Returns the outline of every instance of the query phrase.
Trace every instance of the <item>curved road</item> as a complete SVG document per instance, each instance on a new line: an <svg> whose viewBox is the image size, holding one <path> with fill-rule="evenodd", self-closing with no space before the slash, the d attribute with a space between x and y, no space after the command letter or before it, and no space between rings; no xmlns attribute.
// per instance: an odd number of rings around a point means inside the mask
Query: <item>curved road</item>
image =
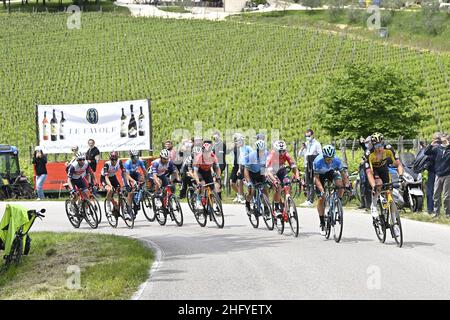
<svg viewBox="0 0 450 320"><path fill-rule="evenodd" d="M371 216L360 211L346 210L344 217L344 229L342 242L337 244L332 240L326 240L319 233L317 213L314 208L299 208L301 229L299 238L294 238L287 227L283 236L274 231L268 231L262 221L258 230L251 227L242 205L224 205L225 217L225 229L218 229L212 221L202 229L196 222L187 205L182 203L186 223L181 228L169 221L166 226L160 227L157 222L149 223L140 212L133 230L128 229L120 219L118 229L112 229L104 219L96 231L92 231L84 221L78 231L108 233L141 239L156 249L159 259L153 266L149 281L142 285L135 298L142 299L306 299L450 299L450 227L447 226L402 219L405 236L403 248L397 248L392 238L388 234L386 244L380 244L376 238L371 222ZM27 208L47 208L46 218L42 221L37 220L32 231L75 231L69 223L65 214L63 202L23 202ZM4 212L5 202L0 204L0 213Z"/></svg>

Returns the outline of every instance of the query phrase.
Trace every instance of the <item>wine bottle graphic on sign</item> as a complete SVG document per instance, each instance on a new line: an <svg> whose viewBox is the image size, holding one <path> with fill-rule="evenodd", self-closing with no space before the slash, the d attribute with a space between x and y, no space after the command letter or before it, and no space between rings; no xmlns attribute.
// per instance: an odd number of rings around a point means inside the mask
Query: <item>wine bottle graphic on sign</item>
<svg viewBox="0 0 450 320"><path fill-rule="evenodd" d="M142 105L140 108L140 114L138 118L139 128L139 136L143 136L145 135L144 122L144 115L142 109Z"/></svg>
<svg viewBox="0 0 450 320"><path fill-rule="evenodd" d="M64 128L66 120L64 117L63 111L61 111L61 117L59 129L59 136L60 140L64 140L65 138L65 132Z"/></svg>
<svg viewBox="0 0 450 320"><path fill-rule="evenodd" d="M122 108L121 125L120 131L120 135L121 137L125 137L127 136L127 132L126 121L127 118L124 113L124 108Z"/></svg>
<svg viewBox="0 0 450 320"><path fill-rule="evenodd" d="M51 141L55 141L57 140L58 128L58 123L55 112L55 109L53 109L53 116L50 122L51 130Z"/></svg>
<svg viewBox="0 0 450 320"><path fill-rule="evenodd" d="M131 115L128 127L128 137L131 138L136 138L137 136L137 125L136 120L134 116L133 109L133 105L130 106L131 114Z"/></svg>
<svg viewBox="0 0 450 320"><path fill-rule="evenodd" d="M44 118L42 122L43 124L43 140L49 140L49 123L46 116L46 111L44 111Z"/></svg>

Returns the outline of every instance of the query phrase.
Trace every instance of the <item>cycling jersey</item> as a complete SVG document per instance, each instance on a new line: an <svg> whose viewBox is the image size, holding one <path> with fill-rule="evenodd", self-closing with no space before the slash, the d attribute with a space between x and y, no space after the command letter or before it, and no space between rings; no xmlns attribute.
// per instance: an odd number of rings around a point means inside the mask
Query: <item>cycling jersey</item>
<svg viewBox="0 0 450 320"><path fill-rule="evenodd" d="M366 158L365 167L367 169L371 169L383 167L392 164L396 162L394 161L399 160L399 159L395 152L393 148L389 145L390 146L386 146L382 153L380 154L375 151L375 149L368 150L366 154Z"/></svg>
<svg viewBox="0 0 450 320"><path fill-rule="evenodd" d="M109 161L105 162L101 172L101 176L105 176L108 175L108 177L114 177L119 170L122 172L124 169L123 163L120 160L116 162L116 165L112 165L111 161Z"/></svg>
<svg viewBox="0 0 450 320"><path fill-rule="evenodd" d="M315 174L323 175L326 174L331 171L338 170L336 171L341 171L344 169L341 161L338 157L334 157L331 163L329 164L326 163L323 154L319 154L316 158L313 163L313 169Z"/></svg>
<svg viewBox="0 0 450 320"><path fill-rule="evenodd" d="M144 171L146 171L145 165L143 161L140 159L139 158L135 164L133 164L131 159L128 159L124 165L124 168L127 174L128 172L129 174L137 172L137 171L140 166L143 170Z"/></svg>
<svg viewBox="0 0 450 320"><path fill-rule="evenodd" d="M265 174L265 170L267 158L269 155L269 151L265 150L264 150L263 154L258 156L258 152L259 151L255 150L251 152L244 158L244 165L250 172L257 173Z"/></svg>
<svg viewBox="0 0 450 320"><path fill-rule="evenodd" d="M217 168L218 162L218 160L216 156L212 153L210 157L209 158L205 158L202 154L198 154L195 158L193 164L193 166L194 170L209 171L212 167Z"/></svg>
<svg viewBox="0 0 450 320"><path fill-rule="evenodd" d="M245 146L240 147L239 150L239 155L238 164L240 165L244 165L245 163L245 158L252 152L252 148L249 146L243 145Z"/></svg>
<svg viewBox="0 0 450 320"><path fill-rule="evenodd" d="M159 177L166 174L170 174L176 170L175 166L172 160L169 160L166 164L162 164L161 159L157 159L153 161L151 166L149 170L152 174L156 174Z"/></svg>
<svg viewBox="0 0 450 320"><path fill-rule="evenodd" d="M284 154L280 154L278 151L272 150L268 156L267 159L266 163L266 167L268 170L272 170L276 174L285 163L288 163L291 168L295 168L296 164L294 160L290 157L290 156L286 151Z"/></svg>
<svg viewBox="0 0 450 320"><path fill-rule="evenodd" d="M72 180L77 180L85 177L86 173L93 173L92 169L91 169L86 161L81 166L76 162L71 164L68 171L68 177Z"/></svg>

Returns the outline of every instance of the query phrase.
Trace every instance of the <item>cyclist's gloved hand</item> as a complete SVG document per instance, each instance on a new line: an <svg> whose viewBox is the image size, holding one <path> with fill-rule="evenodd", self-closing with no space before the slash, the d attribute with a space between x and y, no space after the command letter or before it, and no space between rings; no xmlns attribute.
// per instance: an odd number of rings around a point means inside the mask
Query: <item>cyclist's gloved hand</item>
<svg viewBox="0 0 450 320"><path fill-rule="evenodd" d="M405 181L403 175L399 175L399 182L401 183Z"/></svg>
<svg viewBox="0 0 450 320"><path fill-rule="evenodd" d="M70 195L74 195L76 192L76 190L75 189L71 189L70 191Z"/></svg>

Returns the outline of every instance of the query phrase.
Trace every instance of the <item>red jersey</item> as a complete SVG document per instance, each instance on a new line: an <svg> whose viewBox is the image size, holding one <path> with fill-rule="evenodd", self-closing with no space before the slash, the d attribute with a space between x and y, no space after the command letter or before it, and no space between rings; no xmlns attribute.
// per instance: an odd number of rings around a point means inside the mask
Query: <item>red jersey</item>
<svg viewBox="0 0 450 320"><path fill-rule="evenodd" d="M293 168L297 166L296 165L295 161L291 158L289 154L286 151L284 154L280 154L279 152L272 150L269 155L266 162L266 168L270 170L271 169L273 169L274 174L276 174L282 165L283 166L287 161L288 165Z"/></svg>
<svg viewBox="0 0 450 320"><path fill-rule="evenodd" d="M216 156L212 153L211 152L211 156L207 158L202 155L204 154L198 154L195 158L193 164L194 169L197 168L202 171L209 171L212 167L216 167L218 164L218 160Z"/></svg>

